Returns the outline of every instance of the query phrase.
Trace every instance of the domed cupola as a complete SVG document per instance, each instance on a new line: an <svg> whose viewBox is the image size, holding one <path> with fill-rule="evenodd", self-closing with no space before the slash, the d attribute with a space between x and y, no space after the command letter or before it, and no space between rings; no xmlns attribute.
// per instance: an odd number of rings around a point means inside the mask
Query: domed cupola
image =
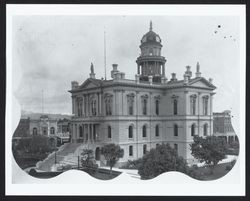
<svg viewBox="0 0 250 201"><path fill-rule="evenodd" d="M140 47L141 47L154 44L157 45L161 46L162 48L161 41L161 37L160 39L159 35L152 31L152 22L150 22L150 28L149 32L148 32L143 36L141 40L141 44Z"/></svg>
<svg viewBox="0 0 250 201"><path fill-rule="evenodd" d="M142 37L141 42L140 48L141 50L141 54L136 60L138 68L138 73L140 76L140 80L143 81L148 81L148 76L153 76L153 82L161 82L161 78L164 77L165 79L165 64L166 60L165 58L161 56L161 48L162 48L160 36L153 31L152 23L150 20L150 27L149 32L148 32Z"/></svg>

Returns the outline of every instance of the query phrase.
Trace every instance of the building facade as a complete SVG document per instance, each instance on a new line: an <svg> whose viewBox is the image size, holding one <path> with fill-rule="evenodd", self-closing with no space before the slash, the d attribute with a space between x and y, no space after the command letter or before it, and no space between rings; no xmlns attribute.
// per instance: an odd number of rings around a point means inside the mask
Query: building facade
<svg viewBox="0 0 250 201"><path fill-rule="evenodd" d="M177 150L178 154L188 161L193 159L191 153L189 144L193 141L193 135L205 136L213 134L213 98L215 87L212 83L212 79L208 80L201 76L199 63L197 63L195 76L192 77L191 67L187 66L182 80L178 80L173 72L170 81L165 77L165 69L166 59L161 54L162 42L159 35L153 31L152 23L150 23L150 29L142 38L140 46L141 52L140 56L136 59L137 69L137 73L134 80L125 79L125 73L118 71L118 64L113 64L110 80L96 79L93 64L91 64L90 77L80 85L76 81L72 81L70 92L72 96L72 110L73 114L72 123L72 143L81 143L94 150L97 161L102 159L100 152L101 147L109 143L119 144L124 151L124 156L119 160L119 164L142 157L146 152L162 143L168 143Z"/></svg>

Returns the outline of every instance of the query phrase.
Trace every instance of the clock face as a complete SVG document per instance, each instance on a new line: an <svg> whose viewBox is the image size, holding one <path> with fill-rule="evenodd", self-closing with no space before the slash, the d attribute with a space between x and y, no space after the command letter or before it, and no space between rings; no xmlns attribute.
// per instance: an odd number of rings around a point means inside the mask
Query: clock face
<svg viewBox="0 0 250 201"><path fill-rule="evenodd" d="M160 39L157 35L156 40L158 42L160 42Z"/></svg>
<svg viewBox="0 0 250 201"><path fill-rule="evenodd" d="M142 42L146 42L146 37L143 37L142 40Z"/></svg>

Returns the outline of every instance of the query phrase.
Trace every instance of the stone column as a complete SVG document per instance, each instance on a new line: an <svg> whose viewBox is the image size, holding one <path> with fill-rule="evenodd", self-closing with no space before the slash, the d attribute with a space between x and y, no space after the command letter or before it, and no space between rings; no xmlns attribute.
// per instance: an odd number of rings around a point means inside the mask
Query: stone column
<svg viewBox="0 0 250 201"><path fill-rule="evenodd" d="M97 96L97 106L96 104L97 110L97 116L101 115L100 114L100 109L99 105L100 107L99 101L100 103L100 95L98 91Z"/></svg>
<svg viewBox="0 0 250 201"><path fill-rule="evenodd" d="M141 65L137 64L137 74L140 74L140 66Z"/></svg>
<svg viewBox="0 0 250 201"><path fill-rule="evenodd" d="M84 118L85 115L84 107L85 109L84 105L85 105L84 95L82 95L82 115Z"/></svg>
<svg viewBox="0 0 250 201"><path fill-rule="evenodd" d="M90 133L90 124L87 124L88 130L88 142L90 142L90 136L91 138Z"/></svg>
<svg viewBox="0 0 250 201"><path fill-rule="evenodd" d="M166 77L165 76L165 64L162 64L162 76Z"/></svg>

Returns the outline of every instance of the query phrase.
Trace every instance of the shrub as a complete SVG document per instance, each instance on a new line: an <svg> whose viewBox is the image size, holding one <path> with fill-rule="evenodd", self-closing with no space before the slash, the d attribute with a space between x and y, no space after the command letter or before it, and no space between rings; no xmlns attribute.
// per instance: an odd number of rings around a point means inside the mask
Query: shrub
<svg viewBox="0 0 250 201"><path fill-rule="evenodd" d="M231 165L227 165L225 169L228 171L229 171L233 168L232 167Z"/></svg>
<svg viewBox="0 0 250 201"><path fill-rule="evenodd" d="M121 167L123 169L139 169L140 165L141 167L142 162L142 158L140 158L136 160L128 160L126 164Z"/></svg>
<svg viewBox="0 0 250 201"><path fill-rule="evenodd" d="M169 144L163 144L158 146L154 149L152 149L147 153L143 156L141 164L138 169L138 173L141 177L143 179L151 179L165 172L170 171L177 171L185 173L187 172L187 164L183 158L178 156L176 150L172 148Z"/></svg>

